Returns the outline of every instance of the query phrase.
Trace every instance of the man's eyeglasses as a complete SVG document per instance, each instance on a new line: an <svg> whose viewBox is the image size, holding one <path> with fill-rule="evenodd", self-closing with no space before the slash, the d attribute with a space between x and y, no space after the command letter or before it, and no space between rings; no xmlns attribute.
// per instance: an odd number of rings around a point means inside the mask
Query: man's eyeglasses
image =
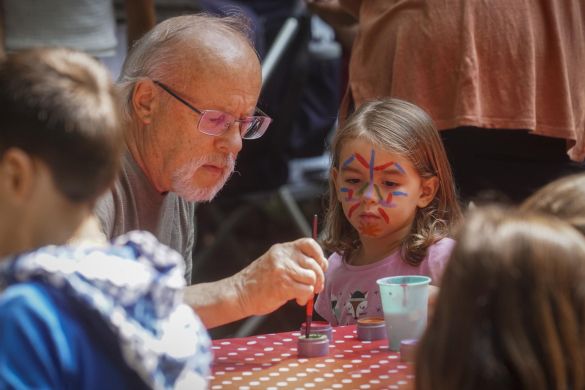
<svg viewBox="0 0 585 390"><path fill-rule="evenodd" d="M264 134L272 120L272 119L258 108L255 110L262 115L249 116L242 119L238 119L231 115L221 111L215 110L199 110L177 94L171 88L159 81L153 79L153 82L170 95L193 111L199 114L198 130L203 133L214 136L219 136L225 133L233 123L240 122L240 133L243 139L255 139L259 138Z"/></svg>

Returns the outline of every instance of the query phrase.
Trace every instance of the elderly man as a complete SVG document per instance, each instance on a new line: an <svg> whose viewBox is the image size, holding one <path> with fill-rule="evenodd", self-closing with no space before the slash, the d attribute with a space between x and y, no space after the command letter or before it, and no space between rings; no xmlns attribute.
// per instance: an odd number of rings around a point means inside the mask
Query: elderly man
<svg viewBox="0 0 585 390"><path fill-rule="evenodd" d="M242 147L242 139L259 138L266 130L271 120L255 107L261 90L261 67L256 53L246 35L244 26L238 18L220 18L201 15L189 15L169 19L159 24L133 47L124 65L120 79L127 130L126 137L127 153L123 162L123 172L112 192L101 200L96 209L105 232L110 238L134 229L148 230L183 255L186 263L186 279L190 281L194 231L194 202L210 201L224 185L234 168L236 156ZM327 262L318 244L310 239L301 239L294 242L274 245L270 250L234 276L216 282L194 285L187 288L185 299L197 312L207 327L217 326L249 316L269 313L293 298L301 305L322 289Z"/></svg>

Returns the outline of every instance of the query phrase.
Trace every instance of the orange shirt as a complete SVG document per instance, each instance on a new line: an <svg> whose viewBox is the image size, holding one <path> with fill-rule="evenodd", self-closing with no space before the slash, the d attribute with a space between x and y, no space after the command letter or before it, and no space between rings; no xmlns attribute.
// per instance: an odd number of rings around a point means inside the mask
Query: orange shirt
<svg viewBox="0 0 585 390"><path fill-rule="evenodd" d="M350 62L348 90L357 106L368 100L383 97L396 97L415 103L429 112L439 129L472 126L488 128L528 129L536 134L573 140L569 154L574 160L585 160L585 2L581 0L423 0L363 0L360 7L360 23ZM340 114L344 119L350 97L346 94ZM340 0L344 3L356 0Z"/></svg>

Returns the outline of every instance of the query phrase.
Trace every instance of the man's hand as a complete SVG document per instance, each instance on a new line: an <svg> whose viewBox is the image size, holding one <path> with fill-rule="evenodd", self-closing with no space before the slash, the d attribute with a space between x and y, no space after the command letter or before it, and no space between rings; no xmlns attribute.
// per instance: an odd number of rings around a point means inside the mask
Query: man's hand
<svg viewBox="0 0 585 390"><path fill-rule="evenodd" d="M303 305L317 293L323 289L324 283L324 272L327 268L327 262L319 245L312 239L304 238L292 242L274 245L263 255L237 274L233 276L238 294L242 312L247 315L260 315L269 313L277 309L289 300L295 299L299 305Z"/></svg>

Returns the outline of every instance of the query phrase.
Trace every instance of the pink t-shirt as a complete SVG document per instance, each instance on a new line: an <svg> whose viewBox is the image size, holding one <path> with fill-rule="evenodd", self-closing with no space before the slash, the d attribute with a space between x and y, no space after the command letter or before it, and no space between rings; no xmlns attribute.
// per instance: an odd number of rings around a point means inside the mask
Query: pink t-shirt
<svg viewBox="0 0 585 390"><path fill-rule="evenodd" d="M355 266L346 264L337 252L329 257L329 266L325 276L325 287L318 297L315 304L315 311L334 326L353 324L361 317L368 316L383 316L382 305L376 280L390 276L413 275L421 275L428 276L432 279L431 284L439 287L443 272L455 243L453 239L443 238L429 248L426 258L416 267L409 265L402 259L398 250L384 259L372 264L361 266Z"/></svg>

